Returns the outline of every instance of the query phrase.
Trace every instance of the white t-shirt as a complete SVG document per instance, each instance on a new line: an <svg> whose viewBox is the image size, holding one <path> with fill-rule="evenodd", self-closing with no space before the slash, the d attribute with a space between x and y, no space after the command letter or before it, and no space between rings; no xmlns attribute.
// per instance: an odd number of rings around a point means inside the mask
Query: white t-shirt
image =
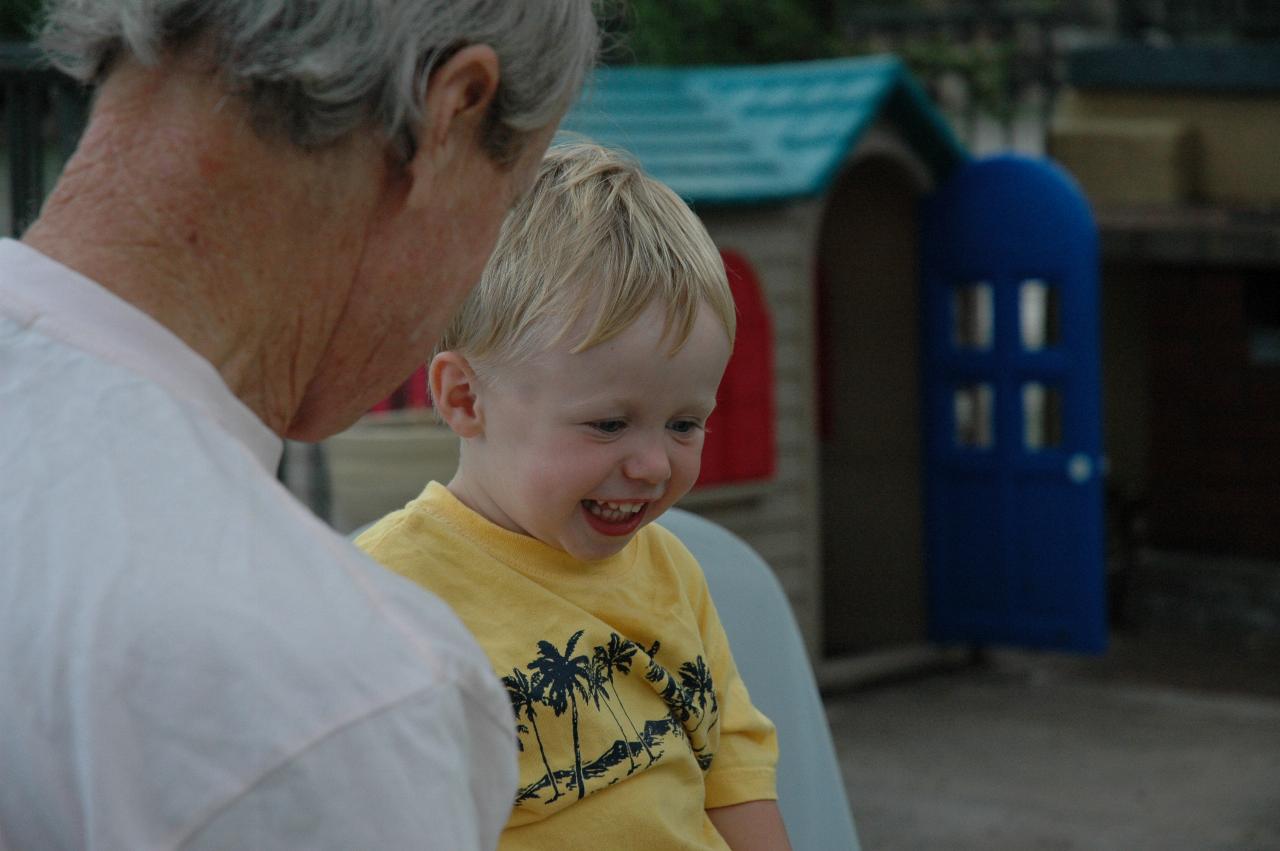
<svg viewBox="0 0 1280 851"><path fill-rule="evenodd" d="M510 704L473 639L442 602L371 562L294 500L273 476L281 443L227 388L216 371L164 327L90 281L18 242L0 241L0 849L492 849L509 813L516 783L514 731Z"/></svg>

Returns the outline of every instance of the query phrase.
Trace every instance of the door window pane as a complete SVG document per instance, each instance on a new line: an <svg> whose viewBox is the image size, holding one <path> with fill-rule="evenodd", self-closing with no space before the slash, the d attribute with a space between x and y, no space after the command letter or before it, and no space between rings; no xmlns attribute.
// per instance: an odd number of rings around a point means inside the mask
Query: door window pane
<svg viewBox="0 0 1280 851"><path fill-rule="evenodd" d="M955 440L957 446L972 448L989 448L994 442L994 394L991 384L976 383L957 386L953 393Z"/></svg>
<svg viewBox="0 0 1280 851"><path fill-rule="evenodd" d="M1063 399L1061 389L1036 382L1029 382L1022 385L1022 394L1024 425L1024 441L1026 449L1033 452L1062 446L1062 433Z"/></svg>
<svg viewBox="0 0 1280 851"><path fill-rule="evenodd" d="M1280 367L1280 288L1268 275L1257 279L1250 279L1245 281L1244 304L1245 322L1248 335L1249 362L1251 366L1268 367Z"/></svg>
<svg viewBox="0 0 1280 851"><path fill-rule="evenodd" d="M953 343L958 349L990 349L993 343L994 307L992 286L988 283L981 282L957 286L952 290L953 320Z"/></svg>
<svg viewBox="0 0 1280 851"><path fill-rule="evenodd" d="M1019 291L1019 321L1023 347L1030 352L1059 345L1061 336L1059 289L1039 279L1022 281Z"/></svg>

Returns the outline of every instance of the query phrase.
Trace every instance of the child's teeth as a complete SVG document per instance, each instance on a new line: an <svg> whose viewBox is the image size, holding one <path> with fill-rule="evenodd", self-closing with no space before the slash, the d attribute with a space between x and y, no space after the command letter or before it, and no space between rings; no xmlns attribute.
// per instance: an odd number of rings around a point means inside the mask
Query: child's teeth
<svg viewBox="0 0 1280 851"><path fill-rule="evenodd" d="M626 504L608 501L588 501L591 512L596 515L612 521L621 521L639 512L643 507L643 503L632 503Z"/></svg>

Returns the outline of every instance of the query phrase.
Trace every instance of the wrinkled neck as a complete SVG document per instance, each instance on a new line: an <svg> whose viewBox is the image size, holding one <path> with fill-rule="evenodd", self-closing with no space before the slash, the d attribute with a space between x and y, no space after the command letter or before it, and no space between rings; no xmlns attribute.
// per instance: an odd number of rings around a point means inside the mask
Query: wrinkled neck
<svg viewBox="0 0 1280 851"><path fill-rule="evenodd" d="M25 242L88 277L156 319L216 367L231 390L277 433L282 433L295 412L340 314L360 254L350 226L364 211L359 197L346 190L339 163L345 151L316 154L301 151L284 140L261 138L251 125L243 102L225 93L215 77L196 68L162 65L154 70L126 62L102 84L86 133Z"/></svg>

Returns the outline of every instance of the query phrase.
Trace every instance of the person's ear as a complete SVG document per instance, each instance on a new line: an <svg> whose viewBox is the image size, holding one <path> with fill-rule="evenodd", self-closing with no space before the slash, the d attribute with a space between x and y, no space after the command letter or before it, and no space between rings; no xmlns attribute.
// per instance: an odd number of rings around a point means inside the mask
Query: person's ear
<svg viewBox="0 0 1280 851"><path fill-rule="evenodd" d="M432 72L424 99L422 119L417 137L417 150L409 166L415 178L408 199L409 206L418 206L432 199L434 175L463 169L465 157L478 153L485 155L480 146L488 115L499 86L500 64L496 52L489 45L477 44L461 48Z"/></svg>
<svg viewBox="0 0 1280 851"><path fill-rule="evenodd" d="M483 434L483 419L478 399L479 393L475 372L465 356L455 351L443 351L434 356L429 365L428 374L431 395L437 413L453 432L462 438L472 438Z"/></svg>

